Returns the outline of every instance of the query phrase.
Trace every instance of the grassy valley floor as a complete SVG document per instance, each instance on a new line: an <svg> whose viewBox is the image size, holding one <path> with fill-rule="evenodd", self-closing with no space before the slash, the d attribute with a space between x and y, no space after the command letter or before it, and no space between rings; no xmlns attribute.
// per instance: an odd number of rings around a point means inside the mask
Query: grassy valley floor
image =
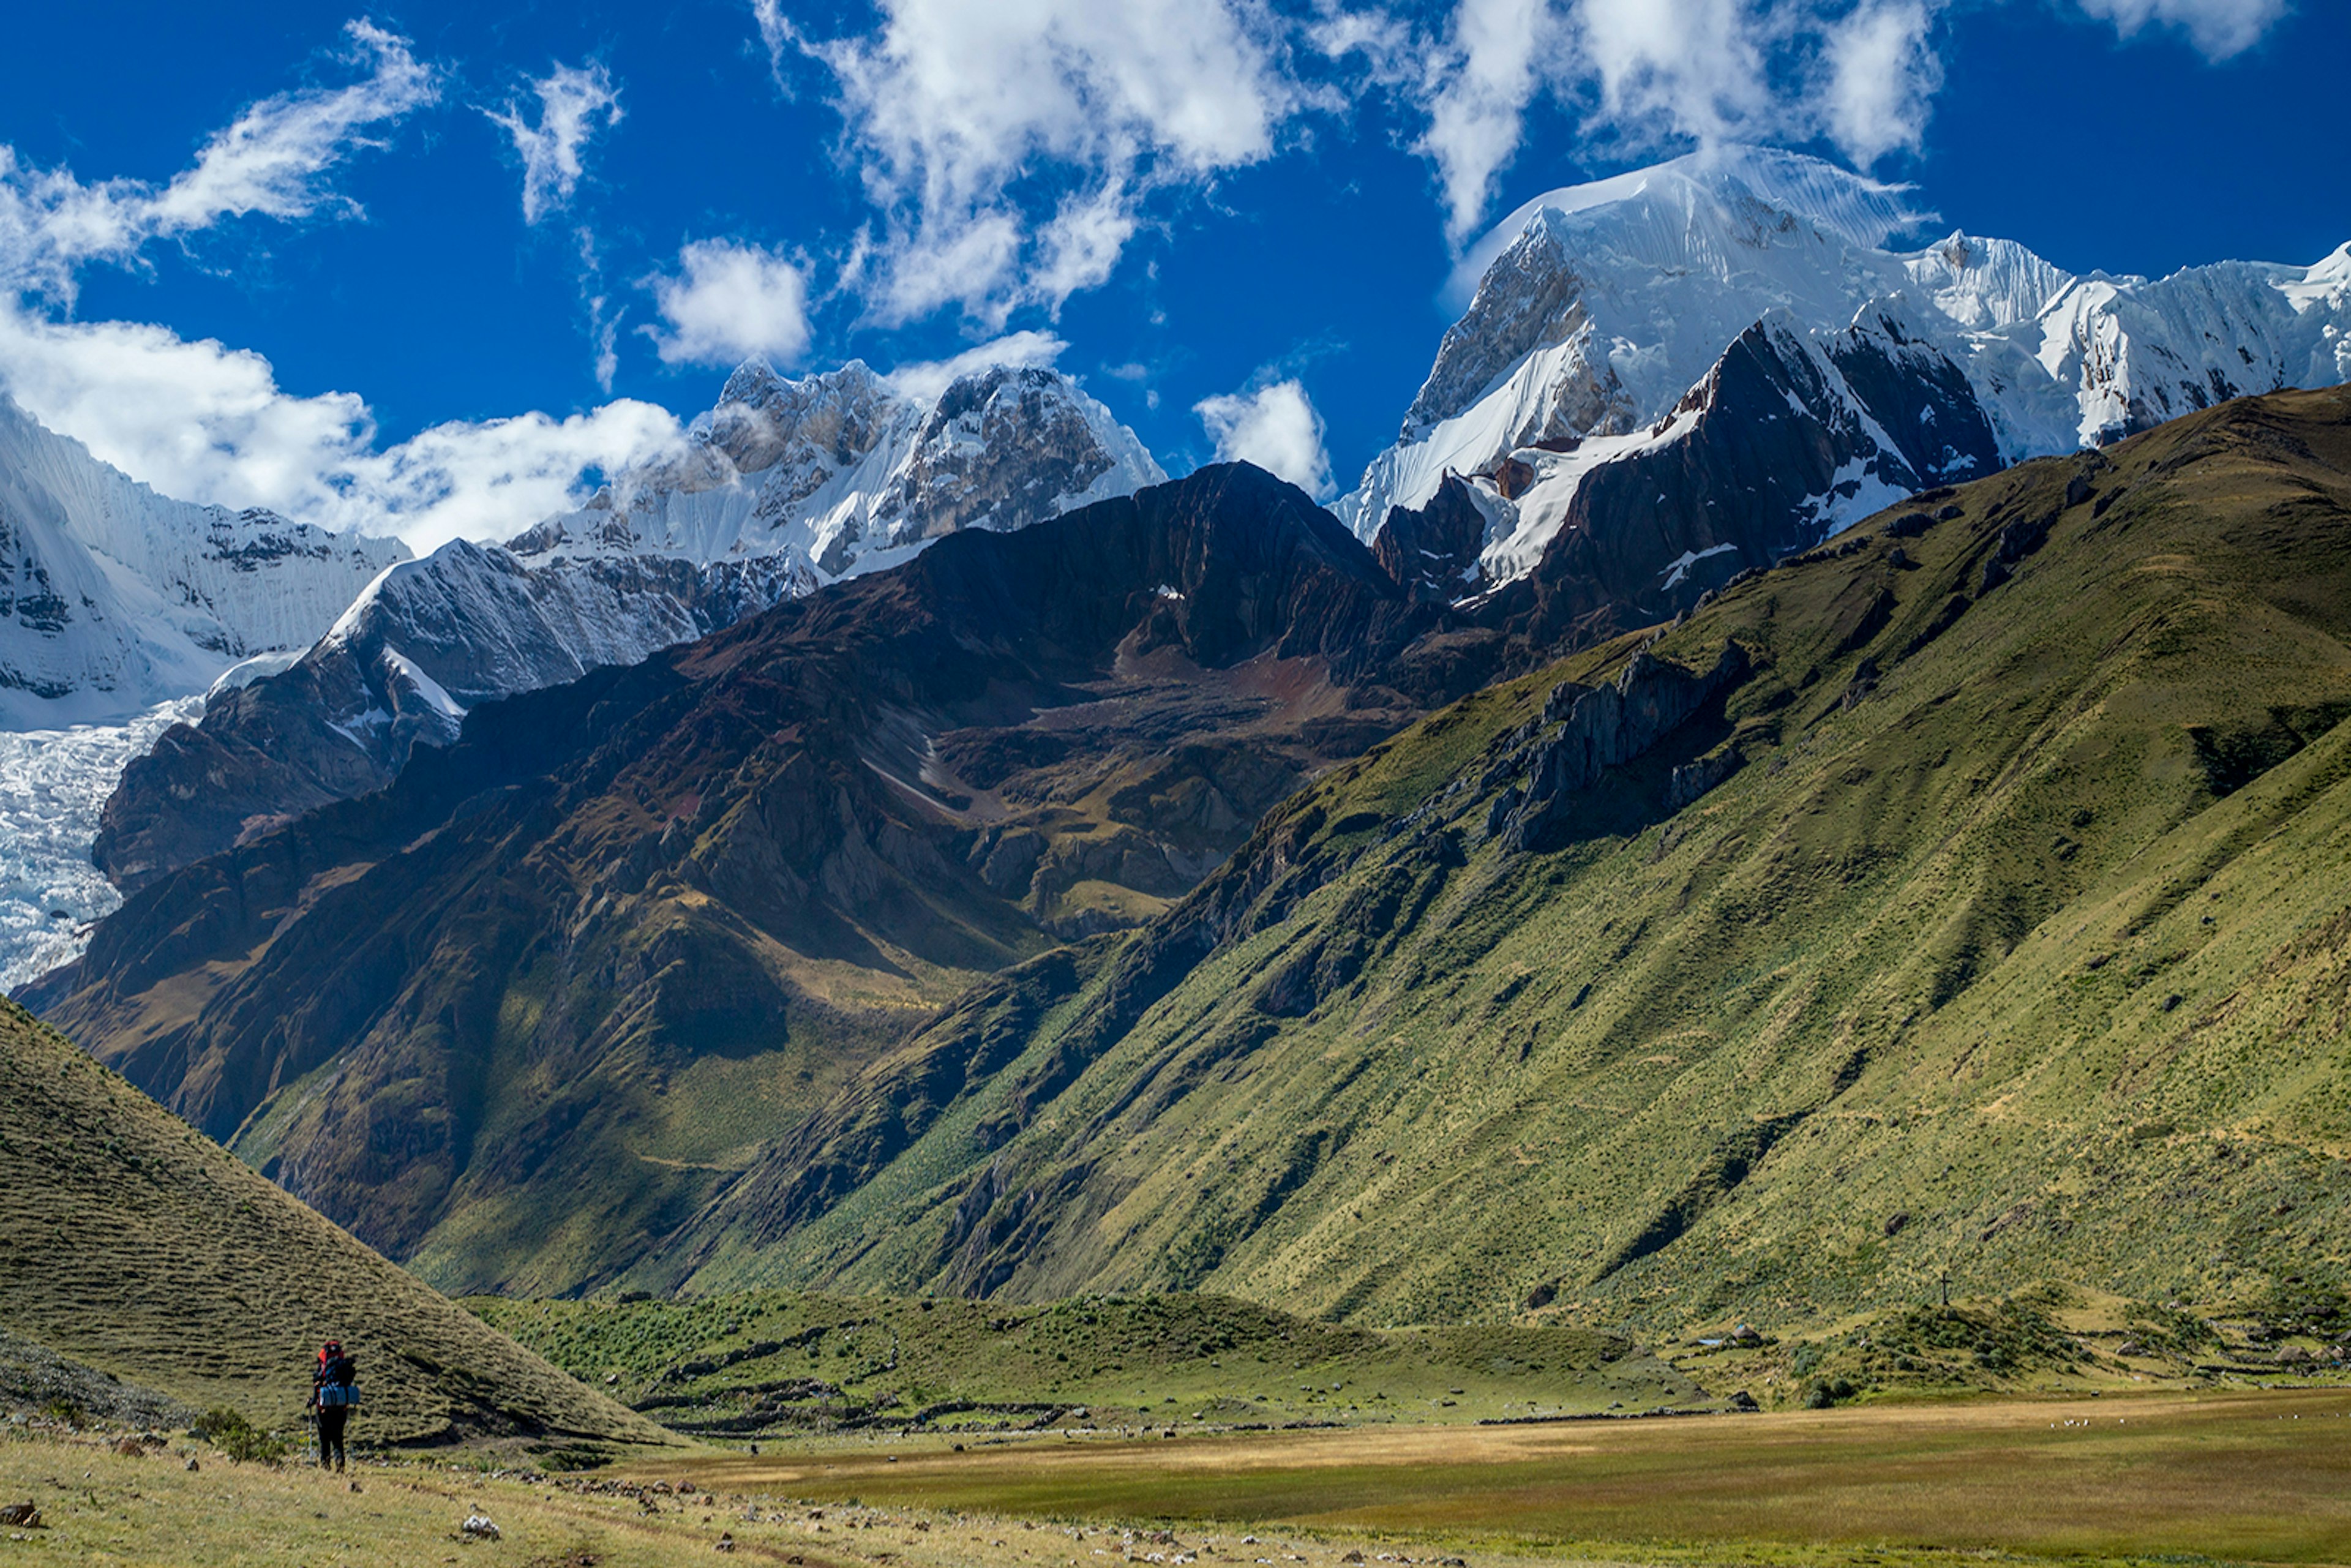
<svg viewBox="0 0 2351 1568"><path fill-rule="evenodd" d="M1311 1322L1247 1301L1210 1296L1091 1297L1029 1306L963 1300L836 1296L767 1290L689 1301L513 1301L484 1297L465 1303L491 1326L671 1428L704 1437L737 1439L847 1431L987 1432L1069 1427L1113 1431L1451 1422L1717 1406L1702 1385L1625 1337L1558 1323L1372 1331Z"/></svg>
<svg viewBox="0 0 2351 1568"><path fill-rule="evenodd" d="M948 1437L798 1440L786 1451L644 1455L589 1478L528 1480L423 1464L361 1468L359 1491L309 1470L236 1464L188 1443L130 1458L98 1441L12 1428L0 1441L0 1504L28 1499L43 1511L37 1529L0 1528L0 1560L205 1567L502 1562L538 1568L611 1568L714 1561L723 1537L737 1560L844 1567L1094 1568L1105 1563L1286 1564L1466 1563L1479 1568L1565 1561L1667 1564L1928 1564L1963 1551L1986 1561L2344 1563L2351 1546L2351 1391L2314 1389L1867 1406L1830 1411L1475 1427L1405 1427L1140 1440L1071 1440L1053 1434L956 1447ZM468 1542L456 1532L471 1512L496 1521L501 1540Z"/></svg>

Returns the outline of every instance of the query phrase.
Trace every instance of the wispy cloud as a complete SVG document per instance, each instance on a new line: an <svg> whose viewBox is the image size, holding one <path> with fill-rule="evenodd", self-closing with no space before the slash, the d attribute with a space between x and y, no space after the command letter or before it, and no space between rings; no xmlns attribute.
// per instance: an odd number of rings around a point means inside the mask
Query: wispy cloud
<svg viewBox="0 0 2351 1568"><path fill-rule="evenodd" d="M998 367L1053 366L1069 346L1055 334L1031 330L1010 333L945 360L902 364L890 372L888 379L901 391L916 398L935 399L956 380L965 375Z"/></svg>
<svg viewBox="0 0 2351 1568"><path fill-rule="evenodd" d="M2287 11L2286 0L2079 0L2084 11L2112 23L2126 38L2150 26L2168 26L2184 31L2197 48L2215 62L2234 57L2255 45Z"/></svg>
<svg viewBox="0 0 2351 1568"><path fill-rule="evenodd" d="M784 15L780 0L751 0L755 24L767 54L771 77L778 91L788 99L792 96L792 88L785 64L800 47L800 36L789 18Z"/></svg>
<svg viewBox="0 0 2351 1568"><path fill-rule="evenodd" d="M370 74L349 86L284 93L256 102L208 141L192 165L162 186L124 177L86 185L67 170L28 168L11 147L0 146L0 287L70 307L79 269L94 261L134 266L142 247L154 240L191 235L225 218L257 214L288 221L328 210L356 214L357 204L332 191L324 176L355 151L380 144L368 133L437 99L438 74L415 57L407 40L362 20L346 26L346 58Z"/></svg>
<svg viewBox="0 0 2351 1568"><path fill-rule="evenodd" d="M522 209L526 224L536 225L544 215L568 204L584 172L582 148L598 131L617 125L623 115L608 68L601 61L571 68L557 62L550 75L528 84L538 101L538 119L532 123L521 100L510 99L503 110L483 110L484 114L507 131L524 170Z"/></svg>

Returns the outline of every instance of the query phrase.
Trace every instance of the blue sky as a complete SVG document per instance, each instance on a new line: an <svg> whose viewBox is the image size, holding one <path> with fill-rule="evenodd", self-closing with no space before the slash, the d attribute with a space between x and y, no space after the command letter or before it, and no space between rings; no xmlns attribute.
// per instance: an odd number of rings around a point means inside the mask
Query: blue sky
<svg viewBox="0 0 2351 1568"><path fill-rule="evenodd" d="M1179 473L1218 452L1202 402L1295 382L1341 489L1392 436L1448 319L1438 296L1461 244L1531 194L1728 138L1794 145L1916 187L1946 225L2021 240L2065 267L2154 273L2230 256L2306 264L2351 236L2351 179L2331 121L2351 43L2351 6L2324 0L1471 0L1414 7L1243 0L890 0L887 5L681 0L676 5L157 6L19 7L0 73L0 381L37 413L167 492L440 537L509 533L560 501L596 465L645 453L714 399L732 360L759 350L788 371L938 361L990 342L1054 355ZM1224 402L1226 430L1259 404Z"/></svg>

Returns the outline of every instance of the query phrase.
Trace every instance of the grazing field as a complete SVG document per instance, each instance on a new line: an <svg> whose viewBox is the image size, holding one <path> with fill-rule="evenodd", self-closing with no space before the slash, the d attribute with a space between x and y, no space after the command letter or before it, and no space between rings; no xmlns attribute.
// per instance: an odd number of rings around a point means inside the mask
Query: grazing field
<svg viewBox="0 0 2351 1568"><path fill-rule="evenodd" d="M1555 1323L1371 1331L1311 1322L1249 1302L1201 1295L1078 1299L1046 1304L808 1294L770 1290L690 1301L465 1301L486 1322L557 1365L684 1434L719 1438L892 1428L951 1431L1060 1427L1231 1427L1451 1422L1720 1404L1700 1385L1625 1337Z"/></svg>
<svg viewBox="0 0 2351 1568"><path fill-rule="evenodd" d="M1881 1406L1761 1416L1558 1423L1541 1427L1369 1429L1116 1443L1029 1442L960 1453L932 1448L696 1457L669 1469L723 1490L1055 1519L1146 1521L1374 1534L1433 1542L1479 1561L1500 1552L1711 1561L1956 1550L2110 1558L2186 1555L2269 1562L2351 1562L2351 1392L2315 1390Z"/></svg>

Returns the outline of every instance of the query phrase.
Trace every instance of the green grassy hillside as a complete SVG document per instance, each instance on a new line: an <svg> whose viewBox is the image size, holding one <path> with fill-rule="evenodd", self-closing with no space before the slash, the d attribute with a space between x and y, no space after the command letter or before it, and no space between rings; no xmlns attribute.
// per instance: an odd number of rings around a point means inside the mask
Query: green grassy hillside
<svg viewBox="0 0 2351 1568"><path fill-rule="evenodd" d="M12 1003L0 1003L0 1327L65 1357L202 1409L233 1405L257 1425L293 1429L308 1395L310 1354L327 1336L340 1337L360 1360L364 1397L350 1431L361 1442L430 1442L476 1439L667 1441L661 1430L494 1332L265 1180Z"/></svg>
<svg viewBox="0 0 2351 1568"><path fill-rule="evenodd" d="M2001 1292L2049 1278L2147 1300L2210 1302L2340 1281L2351 1240L2351 394L2339 390L2236 402L2097 454L2022 465L1732 587L1648 647L1649 656L1702 673L1737 643L1746 672L1635 755L1578 776L1541 821L1510 808L1579 683L1607 684L1635 657L1630 638L1445 710L1295 799L1193 897L1141 932L1011 972L865 1074L817 1124L784 1143L637 1279L699 1290L764 1282L1050 1299L1088 1291L1212 1290L1364 1325L1565 1317L1654 1332L1708 1322L1817 1322L1957 1292Z"/></svg>
<svg viewBox="0 0 2351 1568"><path fill-rule="evenodd" d="M476 1314L555 1364L681 1431L728 1438L858 1430L998 1431L1067 1427L1159 1429L1477 1420L1716 1405L1706 1390L1624 1338L1561 1325L1422 1329L1384 1333L1314 1322L1252 1303L1200 1295L1082 1299L1018 1310L960 1299L855 1298L759 1291L690 1301L467 1301Z"/></svg>

